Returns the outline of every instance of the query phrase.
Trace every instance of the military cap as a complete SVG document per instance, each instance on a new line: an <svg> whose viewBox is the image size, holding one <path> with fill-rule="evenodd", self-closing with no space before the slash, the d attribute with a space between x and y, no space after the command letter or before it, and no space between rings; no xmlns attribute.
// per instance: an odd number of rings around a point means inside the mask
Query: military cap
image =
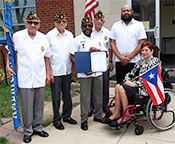
<svg viewBox="0 0 175 144"><path fill-rule="evenodd" d="M91 19L87 16L86 16L82 19L81 23L82 21L82 24L87 23L92 23Z"/></svg>
<svg viewBox="0 0 175 144"><path fill-rule="evenodd" d="M102 11L101 13L100 9L95 15L94 17L97 18L104 18L104 15Z"/></svg>
<svg viewBox="0 0 175 144"><path fill-rule="evenodd" d="M64 13L62 12L58 12L60 13L56 14L55 19L55 21L66 19L66 17Z"/></svg>
<svg viewBox="0 0 175 144"><path fill-rule="evenodd" d="M37 13L35 13L32 11L31 10L26 18L28 20L39 20L39 17L35 14Z"/></svg>

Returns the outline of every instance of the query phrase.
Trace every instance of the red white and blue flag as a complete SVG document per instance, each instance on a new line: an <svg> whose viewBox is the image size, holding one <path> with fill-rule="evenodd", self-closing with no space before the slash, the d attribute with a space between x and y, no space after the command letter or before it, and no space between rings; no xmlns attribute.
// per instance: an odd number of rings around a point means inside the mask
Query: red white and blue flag
<svg viewBox="0 0 175 144"><path fill-rule="evenodd" d="M95 8L97 8L97 5L96 0L86 0L85 5L85 17L86 15L90 17L91 21L94 19L95 13Z"/></svg>
<svg viewBox="0 0 175 144"><path fill-rule="evenodd" d="M154 106L158 105L164 102L165 100L164 92L164 88L162 79L159 65L158 65L154 67L142 75L141 76L142 79L146 89L152 101Z"/></svg>

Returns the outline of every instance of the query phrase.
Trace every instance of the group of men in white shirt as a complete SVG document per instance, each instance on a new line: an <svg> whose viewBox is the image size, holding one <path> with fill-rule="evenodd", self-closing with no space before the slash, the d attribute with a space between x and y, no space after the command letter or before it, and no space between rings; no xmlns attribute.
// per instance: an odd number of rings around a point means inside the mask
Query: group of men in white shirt
<svg viewBox="0 0 175 144"><path fill-rule="evenodd" d="M110 34L110 31L103 27L104 21L104 14L100 11L97 12L93 22L86 16L82 19L81 24L82 33L74 39L73 34L66 29L67 23L67 19L63 12L56 14L54 23L55 28L48 32L46 36L38 31L40 25L40 21L35 12L30 12L26 21L26 29L15 33L14 35L15 51L17 51L18 63L18 85L20 90L20 94L22 102L24 129L24 142L29 143L33 134L38 134L39 136L46 137L50 135L47 132L43 131L41 124L43 115L44 89L45 84L50 83L52 95L53 113L54 113L53 124L56 129L62 130L65 128L61 122L61 119L70 124L77 124L77 121L71 118L72 108L72 102L70 93L71 85L71 78L75 76L75 60L74 56L75 52L86 51L106 51L107 63L107 71L103 73L99 72L95 73L91 72L87 73L79 73L78 76L80 80L80 97L81 119L81 130L88 130L88 114L90 109L90 105L94 105L94 121L103 123L102 112L103 110L106 114L109 100L109 71L113 71L112 56L112 50L116 56L115 57L115 61L125 67L129 63L135 63L138 59L139 47L146 37L143 25L132 18L133 11L129 5L124 5L121 10L123 16L122 20L114 24ZM60 107L60 98L62 92L63 104L63 109L61 114L59 113ZM10 68L7 62L7 69L8 75L15 74ZM120 72L118 72L117 77L119 76ZM127 24L126 21L130 21Z"/></svg>

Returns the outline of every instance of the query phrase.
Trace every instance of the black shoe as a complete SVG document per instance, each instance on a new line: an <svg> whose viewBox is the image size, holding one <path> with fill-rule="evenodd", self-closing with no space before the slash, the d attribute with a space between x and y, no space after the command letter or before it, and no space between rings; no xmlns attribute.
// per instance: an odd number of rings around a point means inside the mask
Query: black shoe
<svg viewBox="0 0 175 144"><path fill-rule="evenodd" d="M48 137L50 135L48 133L44 131L38 132L39 131L34 131L33 134L36 134L42 137Z"/></svg>
<svg viewBox="0 0 175 144"><path fill-rule="evenodd" d="M111 123L107 124L111 127L118 127L119 125L120 124L116 121L112 120Z"/></svg>
<svg viewBox="0 0 175 144"><path fill-rule="evenodd" d="M27 143L31 142L32 138L31 140L31 136L25 135L24 134L23 142Z"/></svg>
<svg viewBox="0 0 175 144"><path fill-rule="evenodd" d="M88 130L88 125L86 120L85 122L81 123L81 129L84 130Z"/></svg>
<svg viewBox="0 0 175 144"><path fill-rule="evenodd" d="M63 118L64 123L65 122L68 122L70 124L77 124L77 121L73 119L70 117L65 117L67 118Z"/></svg>
<svg viewBox="0 0 175 144"><path fill-rule="evenodd" d="M108 124L112 123L112 120L107 117L104 117L103 119L104 123Z"/></svg>
<svg viewBox="0 0 175 144"><path fill-rule="evenodd" d="M112 114L111 110L110 109L107 113L107 109L106 109L102 111L106 114L107 114L111 116Z"/></svg>
<svg viewBox="0 0 175 144"><path fill-rule="evenodd" d="M94 118L93 121L102 123L106 123L102 120L104 119L98 119Z"/></svg>
<svg viewBox="0 0 175 144"><path fill-rule="evenodd" d="M88 117L91 117L93 115L93 111L95 110L91 109L88 114Z"/></svg>
<svg viewBox="0 0 175 144"><path fill-rule="evenodd" d="M63 130L64 128L63 124L59 121L58 121L53 124L56 129Z"/></svg>

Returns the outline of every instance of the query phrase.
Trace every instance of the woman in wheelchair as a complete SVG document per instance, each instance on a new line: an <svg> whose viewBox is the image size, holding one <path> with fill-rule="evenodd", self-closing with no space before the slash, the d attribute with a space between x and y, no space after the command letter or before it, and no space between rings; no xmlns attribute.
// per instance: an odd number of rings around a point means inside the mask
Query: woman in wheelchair
<svg viewBox="0 0 175 144"><path fill-rule="evenodd" d="M121 121L124 122L130 121L131 117L124 117L123 121L122 119L121 114L121 104L124 112L128 105L128 103L134 103L135 99L135 94L138 93L143 96L147 97L148 95L148 94L144 86L142 79L139 77L137 77L153 67L159 63L159 65L161 65L161 61L157 58L153 56L154 50L154 45L150 42L143 42L141 46L141 52L142 58L135 64L133 70L132 68L131 72L127 73L124 80L122 84L117 84L115 88L115 111L112 116L111 116L108 118L104 118L105 123L109 123L108 124L114 121L120 123ZM130 113L127 110L126 115Z"/></svg>

